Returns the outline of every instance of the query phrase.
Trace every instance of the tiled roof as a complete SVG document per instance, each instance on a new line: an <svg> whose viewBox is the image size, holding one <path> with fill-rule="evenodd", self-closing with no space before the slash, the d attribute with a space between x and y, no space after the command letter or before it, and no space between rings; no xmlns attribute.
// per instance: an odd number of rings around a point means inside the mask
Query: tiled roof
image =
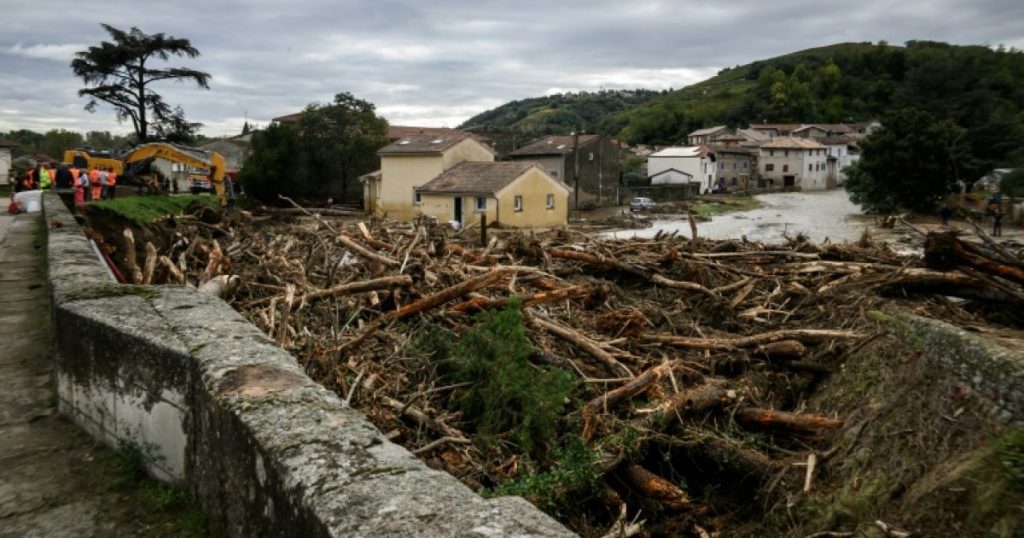
<svg viewBox="0 0 1024 538"><path fill-rule="evenodd" d="M498 162L463 162L450 168L421 187L419 191L425 193L452 193L487 194L497 192L531 169L540 166L536 163L529 161L500 161Z"/></svg>
<svg viewBox="0 0 1024 538"><path fill-rule="evenodd" d="M270 121L278 123L285 124L297 123L303 112L299 112L274 118Z"/></svg>
<svg viewBox="0 0 1024 538"><path fill-rule="evenodd" d="M735 146L715 145L711 148L714 153L723 153L746 154L750 154L754 151L751 148L742 146Z"/></svg>
<svg viewBox="0 0 1024 538"><path fill-rule="evenodd" d="M722 130L727 129L727 127L723 125L719 125L721 126L716 126L697 130L690 133L688 136L701 136L713 134Z"/></svg>
<svg viewBox="0 0 1024 538"><path fill-rule="evenodd" d="M543 138L520 148L508 154L513 157L522 156L557 155L563 155L572 152L576 142L573 135L568 135L560 136L556 135ZM600 138L599 135L579 135L579 146L582 147Z"/></svg>
<svg viewBox="0 0 1024 538"><path fill-rule="evenodd" d="M766 124L751 124L749 128L755 130L776 130L782 133L787 133L800 128L804 125L800 124Z"/></svg>
<svg viewBox="0 0 1024 538"><path fill-rule="evenodd" d="M772 139L772 140L761 145L761 148L772 149L821 149L825 146L812 139L793 137L784 137L780 136Z"/></svg>
<svg viewBox="0 0 1024 538"><path fill-rule="evenodd" d="M390 141L394 141L405 137L419 134L432 135L446 135L460 132L456 129L441 127L422 127L394 125L389 125L387 131L387 136Z"/></svg>
<svg viewBox="0 0 1024 538"><path fill-rule="evenodd" d="M816 138L815 140L824 145L855 145L857 140L853 137L846 135L839 135L841 136L824 137Z"/></svg>
<svg viewBox="0 0 1024 538"><path fill-rule="evenodd" d="M710 151L709 147L703 146L675 147L669 147L661 150L650 155L650 157L705 157Z"/></svg>
<svg viewBox="0 0 1024 538"><path fill-rule="evenodd" d="M377 151L379 155L424 154L439 154L471 136L467 133L453 130L449 133L441 134L416 134L405 136Z"/></svg>

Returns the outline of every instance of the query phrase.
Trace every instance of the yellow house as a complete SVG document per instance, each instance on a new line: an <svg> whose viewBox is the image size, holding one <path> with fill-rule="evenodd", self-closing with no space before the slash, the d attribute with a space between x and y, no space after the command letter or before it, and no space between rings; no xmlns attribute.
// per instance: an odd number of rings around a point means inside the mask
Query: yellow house
<svg viewBox="0 0 1024 538"><path fill-rule="evenodd" d="M479 162L494 162L494 152L467 132L452 131L448 133L425 133L406 135L378 151L381 161L381 171L361 177L364 187L364 206L370 214L403 220L413 218L421 212L417 189L458 164L466 161Z"/></svg>
<svg viewBox="0 0 1024 538"><path fill-rule="evenodd" d="M569 190L566 185L547 174L538 163L523 161L501 162L463 162L448 169L418 189L418 208L421 213L437 218L439 222L458 222L460 227L479 222L481 214L486 214L488 223L499 223L505 227L528 228L543 228L561 226L567 224Z"/></svg>

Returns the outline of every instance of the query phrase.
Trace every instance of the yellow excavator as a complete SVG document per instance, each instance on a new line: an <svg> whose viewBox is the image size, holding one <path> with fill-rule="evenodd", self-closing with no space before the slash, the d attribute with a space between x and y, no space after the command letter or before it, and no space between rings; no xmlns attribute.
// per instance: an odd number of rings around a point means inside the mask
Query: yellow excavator
<svg viewBox="0 0 1024 538"><path fill-rule="evenodd" d="M211 152L164 142L141 144L118 157L111 153L85 150L67 150L64 155L64 163L82 168L113 168L118 175L143 178L139 172L154 159L163 159L192 168L204 170L212 185L222 208L227 204L225 186L226 168L223 156L216 152ZM144 181L154 193L161 193L159 182L151 179Z"/></svg>

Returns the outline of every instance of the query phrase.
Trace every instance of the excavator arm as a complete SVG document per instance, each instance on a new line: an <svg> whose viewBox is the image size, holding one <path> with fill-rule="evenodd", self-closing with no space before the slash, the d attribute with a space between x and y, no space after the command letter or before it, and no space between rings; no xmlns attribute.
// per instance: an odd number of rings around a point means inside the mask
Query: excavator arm
<svg viewBox="0 0 1024 538"><path fill-rule="evenodd" d="M149 143L138 146L122 157L127 165L149 159L158 158L185 165L190 167L208 169L216 193L221 207L225 206L227 202L225 191L224 180L226 176L226 168L223 156L216 152L211 152L178 146L167 143Z"/></svg>
<svg viewBox="0 0 1024 538"><path fill-rule="evenodd" d="M219 153L202 151L189 148L185 148L166 143L151 143L138 146L122 157L124 162L130 164L152 158L159 158L196 168L210 169L211 180L215 182L222 182L226 174L224 159Z"/></svg>

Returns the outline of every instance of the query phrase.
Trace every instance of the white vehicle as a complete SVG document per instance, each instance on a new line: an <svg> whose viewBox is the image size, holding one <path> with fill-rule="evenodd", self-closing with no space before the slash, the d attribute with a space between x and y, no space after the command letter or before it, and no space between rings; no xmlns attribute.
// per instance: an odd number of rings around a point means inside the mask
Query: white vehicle
<svg viewBox="0 0 1024 538"><path fill-rule="evenodd" d="M650 209L656 206L656 204L652 199L644 197L635 197L630 201L629 206L632 211L640 211Z"/></svg>

